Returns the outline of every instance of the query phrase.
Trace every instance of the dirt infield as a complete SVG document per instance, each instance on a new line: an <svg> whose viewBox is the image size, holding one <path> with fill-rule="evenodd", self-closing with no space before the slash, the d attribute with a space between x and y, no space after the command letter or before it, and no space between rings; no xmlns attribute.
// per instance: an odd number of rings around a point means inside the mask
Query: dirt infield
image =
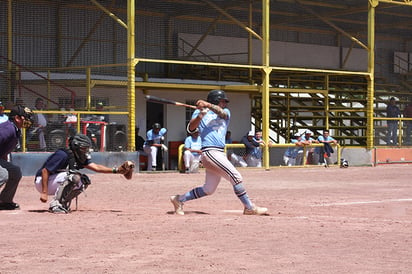
<svg viewBox="0 0 412 274"><path fill-rule="evenodd" d="M203 182L204 174L156 173L138 173L130 182L118 175L91 174L92 184L84 195L80 197L78 210L66 215L55 215L47 212L47 205L39 202L39 195L35 190L32 177L24 177L15 198L22 208L18 211L0 212L0 226L2 233L0 240L0 273L235 273L410 273L412 266L412 196L411 165L390 165L373 167L285 169L275 168L269 171L240 169L249 195L258 204L269 208L271 216L242 216L242 205L235 196L229 183L222 181L215 195L185 203L186 216L173 215L169 195L180 194Z"/></svg>

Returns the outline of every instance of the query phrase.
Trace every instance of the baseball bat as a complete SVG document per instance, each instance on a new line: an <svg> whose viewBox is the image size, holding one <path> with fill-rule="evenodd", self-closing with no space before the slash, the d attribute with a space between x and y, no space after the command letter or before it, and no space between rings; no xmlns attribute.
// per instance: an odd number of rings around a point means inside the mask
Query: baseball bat
<svg viewBox="0 0 412 274"><path fill-rule="evenodd" d="M198 108L196 106L183 103L168 99L158 97L150 95L146 95L145 97L147 101L155 103L165 104L169 104L173 105L186 107L196 109Z"/></svg>

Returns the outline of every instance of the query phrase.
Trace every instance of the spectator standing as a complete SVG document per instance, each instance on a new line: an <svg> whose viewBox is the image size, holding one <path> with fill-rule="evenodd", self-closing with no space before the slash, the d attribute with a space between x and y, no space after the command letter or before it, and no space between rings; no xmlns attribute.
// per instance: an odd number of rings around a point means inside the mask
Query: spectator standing
<svg viewBox="0 0 412 274"><path fill-rule="evenodd" d="M327 167L330 163L330 157L332 153L334 153L332 146L337 144L337 140L334 139L330 134L329 130L325 129L324 128L323 133L323 134L318 137L317 140L319 143L323 144L323 147L318 147L316 148L316 152L318 152L319 158L319 164L323 164Z"/></svg>
<svg viewBox="0 0 412 274"><path fill-rule="evenodd" d="M259 130L254 133L253 131L249 131L247 135L245 135L242 139L242 143L245 145L246 149L246 153L245 158L246 162L249 167L261 167L262 165L262 150L260 146L264 145L264 141L262 139L262 131Z"/></svg>
<svg viewBox="0 0 412 274"><path fill-rule="evenodd" d="M398 120L388 120L387 123L388 130L387 135L387 144L390 145L394 145L394 146L398 144L398 137L397 133L398 127ZM388 119L389 118L397 118L400 116L401 112L399 108L396 104L396 99L393 97L391 97L388 105L386 109Z"/></svg>
<svg viewBox="0 0 412 274"><path fill-rule="evenodd" d="M99 122L100 121L105 121L103 122L109 123L109 115L104 113L105 111L104 107L104 103L102 102L98 102L96 105L96 111L102 112L95 115L99 116L98 117Z"/></svg>
<svg viewBox="0 0 412 274"><path fill-rule="evenodd" d="M32 135L37 134L39 141L39 149L42 151L46 151L47 149L46 141L45 137L46 133L47 121L46 116L42 113L36 113L35 116L34 130L30 133L34 134ZM44 108L44 100L41 98L37 98L35 102L35 105L34 110L38 111L42 111Z"/></svg>
<svg viewBox="0 0 412 274"><path fill-rule="evenodd" d="M303 159L302 155L303 151L300 147L304 145L301 142L301 134L297 133L295 133L291 139L291 144L295 144L294 145L287 148L283 156L284 164L288 166L294 166L298 164L301 165L301 161ZM298 159L300 162L297 162ZM299 155L300 153L300 157L298 157Z"/></svg>
<svg viewBox="0 0 412 274"><path fill-rule="evenodd" d="M247 167L247 164L243 158L243 157L235 153L234 153L233 149L227 149L226 152L228 158L233 165L237 167ZM225 139L225 143L228 144L232 144L233 142L231 136L231 131L227 131Z"/></svg>
<svg viewBox="0 0 412 274"><path fill-rule="evenodd" d="M162 150L167 151L167 147L163 144L164 142L164 137L167 133L167 129L162 127L159 123L154 123L152 127L147 133L146 140L144 144L144 151L147 153L148 157L148 171L156 170L157 168L157 154L159 150L160 149L164 149Z"/></svg>
<svg viewBox="0 0 412 274"><path fill-rule="evenodd" d="M108 114L104 114L104 103L99 101L96 105L96 112L100 112L85 118L85 121L96 122L101 122L99 123L89 123L87 127L87 135L91 140L93 143L94 150L100 151L101 147L102 122L109 123L109 116Z"/></svg>
<svg viewBox="0 0 412 274"><path fill-rule="evenodd" d="M303 163L303 154L304 146L308 146L312 144L313 143L317 143L317 141L312 137L313 133L311 130L307 129L304 133L301 139L302 148L301 146L300 150L302 151L300 155L302 156L302 159L297 159L297 161L301 162L302 165ZM309 164L313 163L313 156L314 150L312 147L311 149L307 149L306 154L306 163Z"/></svg>
<svg viewBox="0 0 412 274"><path fill-rule="evenodd" d="M29 128L33 122L33 114L30 109L19 105L12 108L9 116L9 120L0 124L0 187L6 185L0 193L0 210L14 210L20 208L19 204L15 203L13 200L22 176L20 167L7 161L8 156L15 148L19 142L19 140L21 133L21 128Z"/></svg>
<svg viewBox="0 0 412 274"><path fill-rule="evenodd" d="M408 120L410 121L405 121L406 128L405 133L404 139L406 145L411 145L411 141L412 125L412 120ZM406 107L403 112L404 119L405 118L412 118L412 100L410 99L407 106Z"/></svg>
<svg viewBox="0 0 412 274"><path fill-rule="evenodd" d="M5 122L9 120L8 116L4 113L4 110L5 108L2 102L0 100L0 123L1 123Z"/></svg>
<svg viewBox="0 0 412 274"><path fill-rule="evenodd" d="M202 144L201 139L199 135L199 131L196 131L191 134L187 136L184 142L184 151L183 156L185 167L185 173L193 173L198 172L199 164L201 160L201 158L202 150L201 152Z"/></svg>

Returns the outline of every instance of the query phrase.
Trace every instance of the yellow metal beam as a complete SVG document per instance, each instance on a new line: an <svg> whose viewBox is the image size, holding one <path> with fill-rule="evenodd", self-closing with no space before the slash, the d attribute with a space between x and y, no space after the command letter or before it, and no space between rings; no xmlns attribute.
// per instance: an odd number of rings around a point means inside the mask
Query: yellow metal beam
<svg viewBox="0 0 412 274"><path fill-rule="evenodd" d="M401 5L403 5L412 6L412 1L410 0L379 0L379 2L386 3Z"/></svg>
<svg viewBox="0 0 412 274"><path fill-rule="evenodd" d="M262 0L262 31L263 35L262 52L262 63L263 67L262 72L263 77L262 82L262 137L265 143L269 145L269 130L270 110L269 97L270 75L272 71L270 67L270 0ZM267 170L269 170L269 147L264 145L263 150L263 167Z"/></svg>
<svg viewBox="0 0 412 274"><path fill-rule="evenodd" d="M137 64L137 60L135 58L135 0L128 0L127 5L127 46L128 80L128 113L129 111L128 122L129 127L128 134L128 151L136 151L135 142L135 137L136 117L135 119L136 111L136 106L135 99L136 101L135 88L135 65Z"/></svg>
<svg viewBox="0 0 412 274"><path fill-rule="evenodd" d="M322 89L311 89L293 88L269 88L270 92L283 93L304 93L302 94L310 93L314 93L327 94L328 92L328 90Z"/></svg>
<svg viewBox="0 0 412 274"><path fill-rule="evenodd" d="M375 8L377 5L378 0L370 0L368 6L368 44L369 48L368 53L368 69L369 77L367 77L367 85L368 83L367 92L367 127L366 136L367 138L366 145L368 149L372 149L374 144L374 82L374 76L375 66L374 68L375 58L374 52L375 48Z"/></svg>
<svg viewBox="0 0 412 274"><path fill-rule="evenodd" d="M128 27L126 23L125 23L119 18L103 6L101 4L94 0L90 0L90 1L107 14L112 18L118 23L122 26L127 29Z"/></svg>
<svg viewBox="0 0 412 274"><path fill-rule="evenodd" d="M307 7L304 6L305 9L316 17L338 31L339 32L346 36L350 39L358 44L362 47L367 50L369 48L364 44L358 39L348 33L333 23L328 19L318 14L313 10L311 8ZM296 1L299 3L302 1Z"/></svg>
<svg viewBox="0 0 412 274"><path fill-rule="evenodd" d="M160 63L178 64L187 65L193 65L219 67L240 68L264 69L264 66L252 65L248 65L225 63L199 62L191 61L170 60L161 59L137 58L139 62ZM369 76L369 72L349 71L338 70L316 69L307 68L287 67L269 66L273 70L279 71L298 72L309 72L325 74L346 75L356 75Z"/></svg>
<svg viewBox="0 0 412 274"><path fill-rule="evenodd" d="M13 35L13 27L12 22L13 24L12 15L13 17L12 4L12 0L8 0L7 19L7 56L8 60L12 60L13 56L13 39L12 41ZM9 81L7 87L7 97L9 101L12 101L12 92L11 81ZM10 76L13 68L11 61L7 63L7 69ZM23 144L23 149L25 149L25 144Z"/></svg>
<svg viewBox="0 0 412 274"><path fill-rule="evenodd" d="M208 4L214 8L234 22L249 32L254 36L260 40L263 38L252 29L244 24L240 21L231 15L221 8L215 4L207 0L201 0L204 2Z"/></svg>

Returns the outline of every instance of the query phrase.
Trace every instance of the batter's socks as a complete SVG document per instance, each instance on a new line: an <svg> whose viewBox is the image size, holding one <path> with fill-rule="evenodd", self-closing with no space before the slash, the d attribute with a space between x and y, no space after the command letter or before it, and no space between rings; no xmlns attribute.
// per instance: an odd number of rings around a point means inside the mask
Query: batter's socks
<svg viewBox="0 0 412 274"><path fill-rule="evenodd" d="M197 187L188 192L182 196L180 196L180 202L185 202L191 200L200 198L205 196L208 195L204 192L203 187Z"/></svg>
<svg viewBox="0 0 412 274"><path fill-rule="evenodd" d="M251 209L253 206L252 202L250 200L242 183L241 183L234 185L234 187L233 188L235 193L242 203L243 203L246 208Z"/></svg>

